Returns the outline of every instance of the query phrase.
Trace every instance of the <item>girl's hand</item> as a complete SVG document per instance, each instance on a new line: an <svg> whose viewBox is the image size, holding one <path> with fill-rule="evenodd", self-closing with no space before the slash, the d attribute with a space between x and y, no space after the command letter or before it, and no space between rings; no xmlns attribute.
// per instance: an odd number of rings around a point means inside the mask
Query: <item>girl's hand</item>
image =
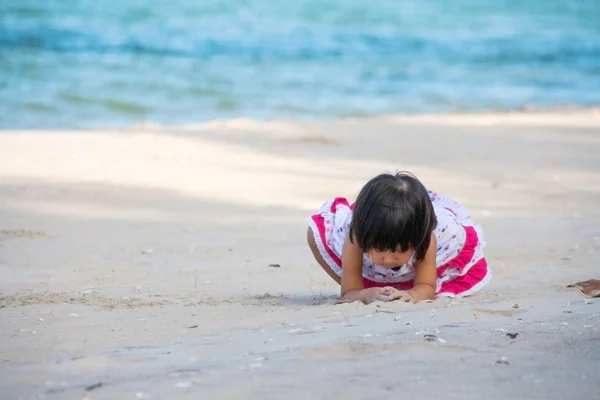
<svg viewBox="0 0 600 400"><path fill-rule="evenodd" d="M402 302L411 303L415 303L416 301L408 291L400 290L396 289L392 287L387 287L385 288L390 289L393 291L390 295L391 300L398 300Z"/></svg>
<svg viewBox="0 0 600 400"><path fill-rule="evenodd" d="M366 289L361 290L360 295L360 300L367 304L375 301L390 302L388 301L400 300L406 302L414 302L413 298L405 291L401 291L396 289L392 287L376 287L372 288Z"/></svg>

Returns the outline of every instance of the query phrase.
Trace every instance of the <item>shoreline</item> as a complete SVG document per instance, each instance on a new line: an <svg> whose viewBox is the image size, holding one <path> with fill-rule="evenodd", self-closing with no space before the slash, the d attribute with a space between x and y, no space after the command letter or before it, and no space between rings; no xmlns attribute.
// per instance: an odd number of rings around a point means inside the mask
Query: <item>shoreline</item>
<svg viewBox="0 0 600 400"><path fill-rule="evenodd" d="M147 120L135 123L126 124L102 125L76 128L62 127L53 127L49 129L44 128L0 127L0 131L43 131L48 130L53 131L112 130L149 128L174 129L208 126L219 124L238 123L242 121L257 124L279 123L298 124L319 124L341 122L356 122L367 123L373 121L430 122L465 123L470 121L484 123L497 122L507 122L509 118L519 122L521 118L536 123L543 123L539 121L533 121L534 117L551 116L553 120L546 123L555 123L561 118L557 118L557 114L562 118L575 115L591 118L596 118L600 116L600 105L580 106L576 105L572 106L564 106L540 107L534 106L503 110L468 111L426 112L404 113L400 112L392 113L387 113L359 116L333 116L325 118L281 118L277 117L259 118L243 116L223 119L208 119L201 121L176 124L162 124Z"/></svg>
<svg viewBox="0 0 600 400"><path fill-rule="evenodd" d="M585 107L559 107L524 109L501 111L426 113L405 114L401 113L385 114L356 117L334 117L326 119L305 119L267 118L261 119L249 117L241 117L226 119L215 119L199 122L174 125L158 124L151 121L146 121L135 124L111 127L93 128L96 129L181 129L208 128L217 127L221 128L260 126L272 124L305 125L313 125L337 123L367 123L374 122L407 123L433 123L453 125L460 124L485 124L502 123L545 125L554 124L591 126L600 124L600 105ZM572 116L578 116L586 119L573 121ZM540 117L549 118L545 121L539 119Z"/></svg>

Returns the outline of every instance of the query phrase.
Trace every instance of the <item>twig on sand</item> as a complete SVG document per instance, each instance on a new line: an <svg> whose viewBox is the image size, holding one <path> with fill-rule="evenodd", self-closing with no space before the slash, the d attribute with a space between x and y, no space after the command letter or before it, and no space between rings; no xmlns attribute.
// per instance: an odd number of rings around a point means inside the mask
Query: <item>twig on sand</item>
<svg viewBox="0 0 600 400"><path fill-rule="evenodd" d="M350 323L348 319L343 312L340 311L340 313L343 317L345 320L347 324L345 326L349 327L353 326L357 326L358 325L350 324Z"/></svg>
<svg viewBox="0 0 600 400"><path fill-rule="evenodd" d="M86 387L85 390L87 392L92 391L99 388L103 386L105 384L102 382L99 382L95 383Z"/></svg>

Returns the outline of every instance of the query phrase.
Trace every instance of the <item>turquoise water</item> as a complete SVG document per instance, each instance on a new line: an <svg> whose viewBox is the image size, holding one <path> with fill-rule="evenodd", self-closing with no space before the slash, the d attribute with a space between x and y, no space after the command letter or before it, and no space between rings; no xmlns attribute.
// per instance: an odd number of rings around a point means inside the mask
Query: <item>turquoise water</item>
<svg viewBox="0 0 600 400"><path fill-rule="evenodd" d="M525 106L588 105L600 104L600 0L495 0L405 0L366 2L334 0L250 0L187 0L156 2L131 0L0 0L0 126L4 128L74 128L130 124L148 121L164 124L181 124L236 117L318 119L400 113L506 110Z"/></svg>

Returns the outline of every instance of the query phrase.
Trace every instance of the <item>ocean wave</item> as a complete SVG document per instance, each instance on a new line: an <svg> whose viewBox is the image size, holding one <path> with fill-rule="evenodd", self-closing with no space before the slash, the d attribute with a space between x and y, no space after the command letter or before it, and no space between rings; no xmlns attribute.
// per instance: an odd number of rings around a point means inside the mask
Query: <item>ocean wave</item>
<svg viewBox="0 0 600 400"><path fill-rule="evenodd" d="M185 36L180 31L174 34L164 33L164 38L153 41L146 37L119 37L107 38L90 33L74 30L51 28L34 29L0 29L0 51L21 49L68 53L144 55L164 57L178 57L203 60L222 58L247 62L361 60L412 60L420 58L442 62L495 64L553 64L557 63L595 67L600 66L600 41L566 37L556 41L549 41L544 36L483 38L451 42L403 34L379 36L367 33L349 34L336 34L326 38L317 38L308 32L297 32L285 37L262 37L233 39L192 37L188 32Z"/></svg>

